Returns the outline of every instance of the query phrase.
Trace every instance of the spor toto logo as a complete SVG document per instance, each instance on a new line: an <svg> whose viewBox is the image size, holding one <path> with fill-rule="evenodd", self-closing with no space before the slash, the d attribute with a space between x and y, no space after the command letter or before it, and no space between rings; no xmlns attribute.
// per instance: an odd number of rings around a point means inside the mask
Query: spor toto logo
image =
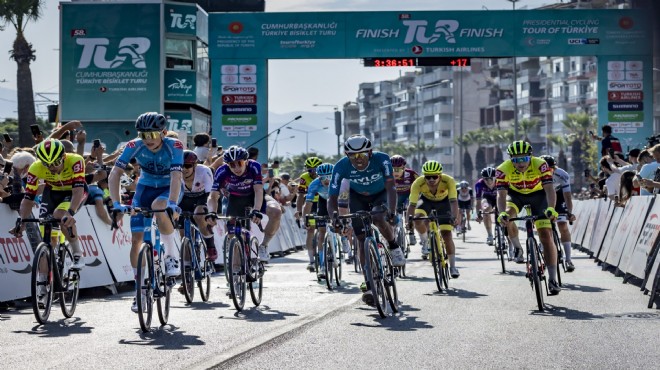
<svg viewBox="0 0 660 370"><path fill-rule="evenodd" d="M143 37L126 37L119 41L117 55L113 58L108 60L106 55L111 41L107 38L79 38L75 40L77 44L83 46L78 66L79 70L87 68L93 63L95 67L102 69L114 69L122 66L129 58L133 67L143 69L147 67L144 55L150 48L150 39Z"/></svg>

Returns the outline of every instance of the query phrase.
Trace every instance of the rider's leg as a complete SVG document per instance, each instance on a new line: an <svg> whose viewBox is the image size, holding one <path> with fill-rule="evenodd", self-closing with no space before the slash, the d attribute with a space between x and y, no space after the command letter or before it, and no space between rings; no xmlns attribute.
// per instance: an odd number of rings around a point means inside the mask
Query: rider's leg
<svg viewBox="0 0 660 370"><path fill-rule="evenodd" d="M171 220L167 212L154 213L160 233L160 239L163 246L166 258L170 257L178 260L179 253L177 247L180 243L180 239L177 243L177 236L174 232L175 230ZM151 209L165 209L168 205L168 199L163 197L158 197L151 203Z"/></svg>
<svg viewBox="0 0 660 370"><path fill-rule="evenodd" d="M565 259L567 262L571 261L571 254L572 250L571 235L568 225L568 222L558 222L557 224L560 234L560 240L564 248Z"/></svg>
<svg viewBox="0 0 660 370"><path fill-rule="evenodd" d="M539 227L537 224L537 228L540 242L543 246L543 253L550 281L551 280L557 281L557 251L553 239L552 231L550 227ZM549 221L547 220L540 220L543 221Z"/></svg>
<svg viewBox="0 0 660 370"><path fill-rule="evenodd" d="M269 219L266 226L264 230L264 237L263 241L261 245L267 248L268 244L277 232L280 226L282 213L282 209L279 203L274 200L268 200L267 202L265 198L266 204L266 212L265 212Z"/></svg>
<svg viewBox="0 0 660 370"><path fill-rule="evenodd" d="M217 259L217 252L215 244L213 232L209 230L208 225L204 214L208 212L208 208L202 205L198 205L193 212L198 215L195 215L192 217L197 225L200 232L203 238L208 251L211 256L213 252Z"/></svg>
<svg viewBox="0 0 660 370"><path fill-rule="evenodd" d="M455 267L455 245L454 243L451 229L445 229L439 225L441 228L440 232L445 244L450 267L453 268Z"/></svg>

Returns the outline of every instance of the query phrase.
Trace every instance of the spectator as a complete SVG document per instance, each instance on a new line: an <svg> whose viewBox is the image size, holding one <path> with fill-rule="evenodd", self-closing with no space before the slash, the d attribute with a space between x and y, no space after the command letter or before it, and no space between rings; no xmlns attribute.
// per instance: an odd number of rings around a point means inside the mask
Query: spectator
<svg viewBox="0 0 660 370"><path fill-rule="evenodd" d="M60 141L63 145L66 153L74 153L75 151L75 149L73 143L70 141L65 139L61 139Z"/></svg>
<svg viewBox="0 0 660 370"><path fill-rule="evenodd" d="M611 158L607 155L601 159L600 164L602 170L607 176L605 181L605 185L607 189L607 196L612 200L618 199L619 197L620 182L621 174L616 171L617 167Z"/></svg>
<svg viewBox="0 0 660 370"><path fill-rule="evenodd" d="M178 133L175 131L168 130L165 136L168 137L178 139L179 137ZM185 141L184 142L185 144Z"/></svg>
<svg viewBox="0 0 660 370"><path fill-rule="evenodd" d="M612 127L609 125L604 125L602 128L602 138L595 135L590 131L592 134L592 138L596 139L601 140L601 156L610 155L609 150L612 149L614 153L622 154L622 148L619 139L613 136L612 135Z"/></svg>
<svg viewBox="0 0 660 370"><path fill-rule="evenodd" d="M296 192L296 188L293 183L290 182L290 173L281 173L280 180L280 197L279 202L283 205L285 205L292 201L295 196Z"/></svg>
<svg viewBox="0 0 660 370"><path fill-rule="evenodd" d="M276 160L272 163L271 168L271 169L269 173L271 177L280 177L280 170L279 168L280 164L278 160Z"/></svg>
<svg viewBox="0 0 660 370"><path fill-rule="evenodd" d="M247 148L248 154L248 159L251 159L256 161L259 153L259 150L255 147L249 147L251 148Z"/></svg>
<svg viewBox="0 0 660 370"><path fill-rule="evenodd" d="M631 197L639 195L639 187L634 186L635 171L626 171L621 175L620 184L619 197L619 201L618 205L624 206Z"/></svg>
<svg viewBox="0 0 660 370"><path fill-rule="evenodd" d="M655 188L651 182L660 182L660 174L658 170L660 166L660 144L658 144L648 150L652 156L654 161L650 161L642 166L639 172L639 176L642 187L641 186L640 193L642 195L653 195ZM642 155L640 152L640 162L641 164Z"/></svg>
<svg viewBox="0 0 660 370"><path fill-rule="evenodd" d="M194 135L193 140L194 149L193 150L197 156L200 163L204 163L209 157L209 153L211 144L211 138L208 133L202 132L204 133L198 133Z"/></svg>

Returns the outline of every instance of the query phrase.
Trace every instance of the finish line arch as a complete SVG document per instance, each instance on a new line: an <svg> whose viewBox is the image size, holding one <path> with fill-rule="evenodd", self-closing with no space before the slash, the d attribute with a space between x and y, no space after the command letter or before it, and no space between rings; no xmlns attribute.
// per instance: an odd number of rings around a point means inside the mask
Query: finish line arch
<svg viewBox="0 0 660 370"><path fill-rule="evenodd" d="M567 56L596 56L598 60L598 126L609 123L622 131L616 134L620 139L629 138L631 143L642 143L653 134L652 23L651 14L640 9L612 10L446 11L429 11L257 13L209 13L209 55L212 61L212 130L220 145L249 145L268 134L268 59L354 59L376 57L454 57L477 58ZM255 145L263 153L268 153L267 139Z"/></svg>

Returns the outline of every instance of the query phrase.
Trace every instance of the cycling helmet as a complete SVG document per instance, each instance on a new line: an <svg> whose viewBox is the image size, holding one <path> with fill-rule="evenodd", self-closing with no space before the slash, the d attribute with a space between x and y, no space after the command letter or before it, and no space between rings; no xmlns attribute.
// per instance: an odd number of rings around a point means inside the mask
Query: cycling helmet
<svg viewBox="0 0 660 370"><path fill-rule="evenodd" d="M460 188L466 189L469 188L469 183L466 181L461 181L459 184Z"/></svg>
<svg viewBox="0 0 660 370"><path fill-rule="evenodd" d="M528 142L520 140L516 141L514 141L507 149L508 154L511 156L517 155L526 154L528 155L532 153L532 147Z"/></svg>
<svg viewBox="0 0 660 370"><path fill-rule="evenodd" d="M137 131L161 131L165 129L167 122L166 118L163 115L156 112L147 112L142 114L136 119L135 123L135 127Z"/></svg>
<svg viewBox="0 0 660 370"><path fill-rule="evenodd" d="M305 163L305 167L308 168L317 168L322 162L322 160L320 158L316 157L310 157L306 159Z"/></svg>
<svg viewBox="0 0 660 370"><path fill-rule="evenodd" d="M48 139L41 142L38 146L36 150L36 155L39 160L45 165L50 165L59 159L63 156L65 152L63 144L59 140L55 139Z"/></svg>
<svg viewBox="0 0 660 370"><path fill-rule="evenodd" d="M346 140L344 144L344 150L346 154L366 152L372 150L372 144L369 139L362 135L353 135Z"/></svg>
<svg viewBox="0 0 660 370"><path fill-rule="evenodd" d="M422 171L423 175L437 175L441 174L443 169L442 165L438 162L434 160L430 160L426 162L425 162L422 167Z"/></svg>
<svg viewBox="0 0 660 370"><path fill-rule="evenodd" d="M393 167L403 167L406 165L406 161L404 157L400 155L394 155L389 159L391 159L391 163Z"/></svg>
<svg viewBox="0 0 660 370"><path fill-rule="evenodd" d="M496 170L495 168L491 167L487 167L481 170L481 177L484 178L491 178L495 176Z"/></svg>
<svg viewBox="0 0 660 370"><path fill-rule="evenodd" d="M248 158L248 154L247 150L242 147L233 145L228 148L225 152L223 156L224 161L227 162L233 162L239 160L245 160Z"/></svg>
<svg viewBox="0 0 660 370"><path fill-rule="evenodd" d="M328 163L324 163L320 165L319 165L316 170L318 176L330 176L332 173L334 166L333 164Z"/></svg>
<svg viewBox="0 0 660 370"><path fill-rule="evenodd" d="M198 163L198 158L197 154L193 151L189 150L185 150L183 154L183 163L186 164L194 164Z"/></svg>
<svg viewBox="0 0 660 370"><path fill-rule="evenodd" d="M550 167L554 167L556 166L556 162L554 157L550 155L541 155L540 158L544 160L548 165Z"/></svg>

